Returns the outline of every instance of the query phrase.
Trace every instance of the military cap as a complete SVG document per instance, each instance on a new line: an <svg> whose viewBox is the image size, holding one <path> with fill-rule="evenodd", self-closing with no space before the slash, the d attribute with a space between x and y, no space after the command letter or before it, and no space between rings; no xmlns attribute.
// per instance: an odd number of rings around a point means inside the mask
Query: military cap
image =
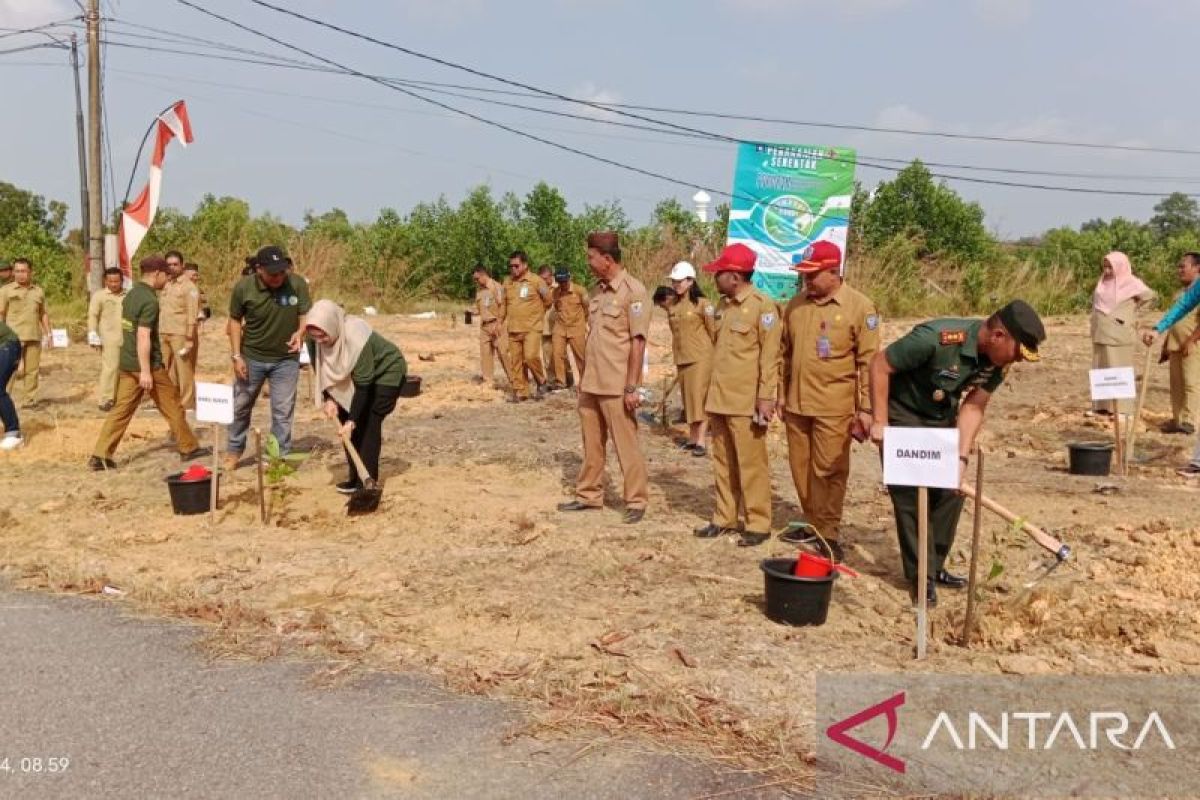
<svg viewBox="0 0 1200 800"><path fill-rule="evenodd" d="M1024 301L1018 299L1007 304L997 312L997 316L1008 332L1020 345L1023 359L1029 361L1039 361L1038 346L1047 338L1044 326L1035 310Z"/></svg>
<svg viewBox="0 0 1200 800"><path fill-rule="evenodd" d="M564 267L559 267L554 272L554 278L556 282L565 282L570 280L570 271Z"/></svg>

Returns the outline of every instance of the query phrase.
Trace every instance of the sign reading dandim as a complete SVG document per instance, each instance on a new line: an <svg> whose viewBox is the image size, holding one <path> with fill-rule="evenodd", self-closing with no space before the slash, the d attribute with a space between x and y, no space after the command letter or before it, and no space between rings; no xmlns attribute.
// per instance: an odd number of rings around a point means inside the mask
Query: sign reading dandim
<svg viewBox="0 0 1200 800"><path fill-rule="evenodd" d="M959 433L956 428L920 428L886 427L883 444L884 467L884 482L889 485L955 489L960 486Z"/></svg>

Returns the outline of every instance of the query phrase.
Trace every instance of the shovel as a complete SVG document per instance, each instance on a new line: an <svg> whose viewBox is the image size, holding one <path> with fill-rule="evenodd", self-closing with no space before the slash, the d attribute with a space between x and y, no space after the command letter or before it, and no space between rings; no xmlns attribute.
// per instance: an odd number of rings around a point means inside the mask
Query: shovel
<svg viewBox="0 0 1200 800"><path fill-rule="evenodd" d="M362 483L362 487L356 490L347 503L347 515L355 515L371 513L377 510L380 504L382 492L374 478L370 476L357 451L351 442L349 432L343 434L339 425L339 437L350 456Z"/></svg>

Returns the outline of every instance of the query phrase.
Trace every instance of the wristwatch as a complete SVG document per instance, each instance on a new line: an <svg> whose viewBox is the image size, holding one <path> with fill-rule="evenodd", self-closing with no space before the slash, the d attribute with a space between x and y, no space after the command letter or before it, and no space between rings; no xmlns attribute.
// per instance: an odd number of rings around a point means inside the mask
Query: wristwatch
<svg viewBox="0 0 1200 800"><path fill-rule="evenodd" d="M639 387L635 386L624 386L624 394L632 394L637 393Z"/></svg>

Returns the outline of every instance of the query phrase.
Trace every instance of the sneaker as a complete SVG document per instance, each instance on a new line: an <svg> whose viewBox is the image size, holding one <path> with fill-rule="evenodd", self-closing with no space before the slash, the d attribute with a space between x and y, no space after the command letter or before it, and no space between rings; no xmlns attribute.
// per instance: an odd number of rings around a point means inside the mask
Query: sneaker
<svg viewBox="0 0 1200 800"><path fill-rule="evenodd" d="M198 447L187 453L179 455L182 461L186 461L198 459L212 455L212 449L208 447Z"/></svg>
<svg viewBox="0 0 1200 800"><path fill-rule="evenodd" d="M1176 471L1179 476L1191 478L1200 476L1200 464L1190 463Z"/></svg>
<svg viewBox="0 0 1200 800"><path fill-rule="evenodd" d="M24 438L19 434L14 435L6 435L0 442L0 450L7 451L14 450L24 445Z"/></svg>

